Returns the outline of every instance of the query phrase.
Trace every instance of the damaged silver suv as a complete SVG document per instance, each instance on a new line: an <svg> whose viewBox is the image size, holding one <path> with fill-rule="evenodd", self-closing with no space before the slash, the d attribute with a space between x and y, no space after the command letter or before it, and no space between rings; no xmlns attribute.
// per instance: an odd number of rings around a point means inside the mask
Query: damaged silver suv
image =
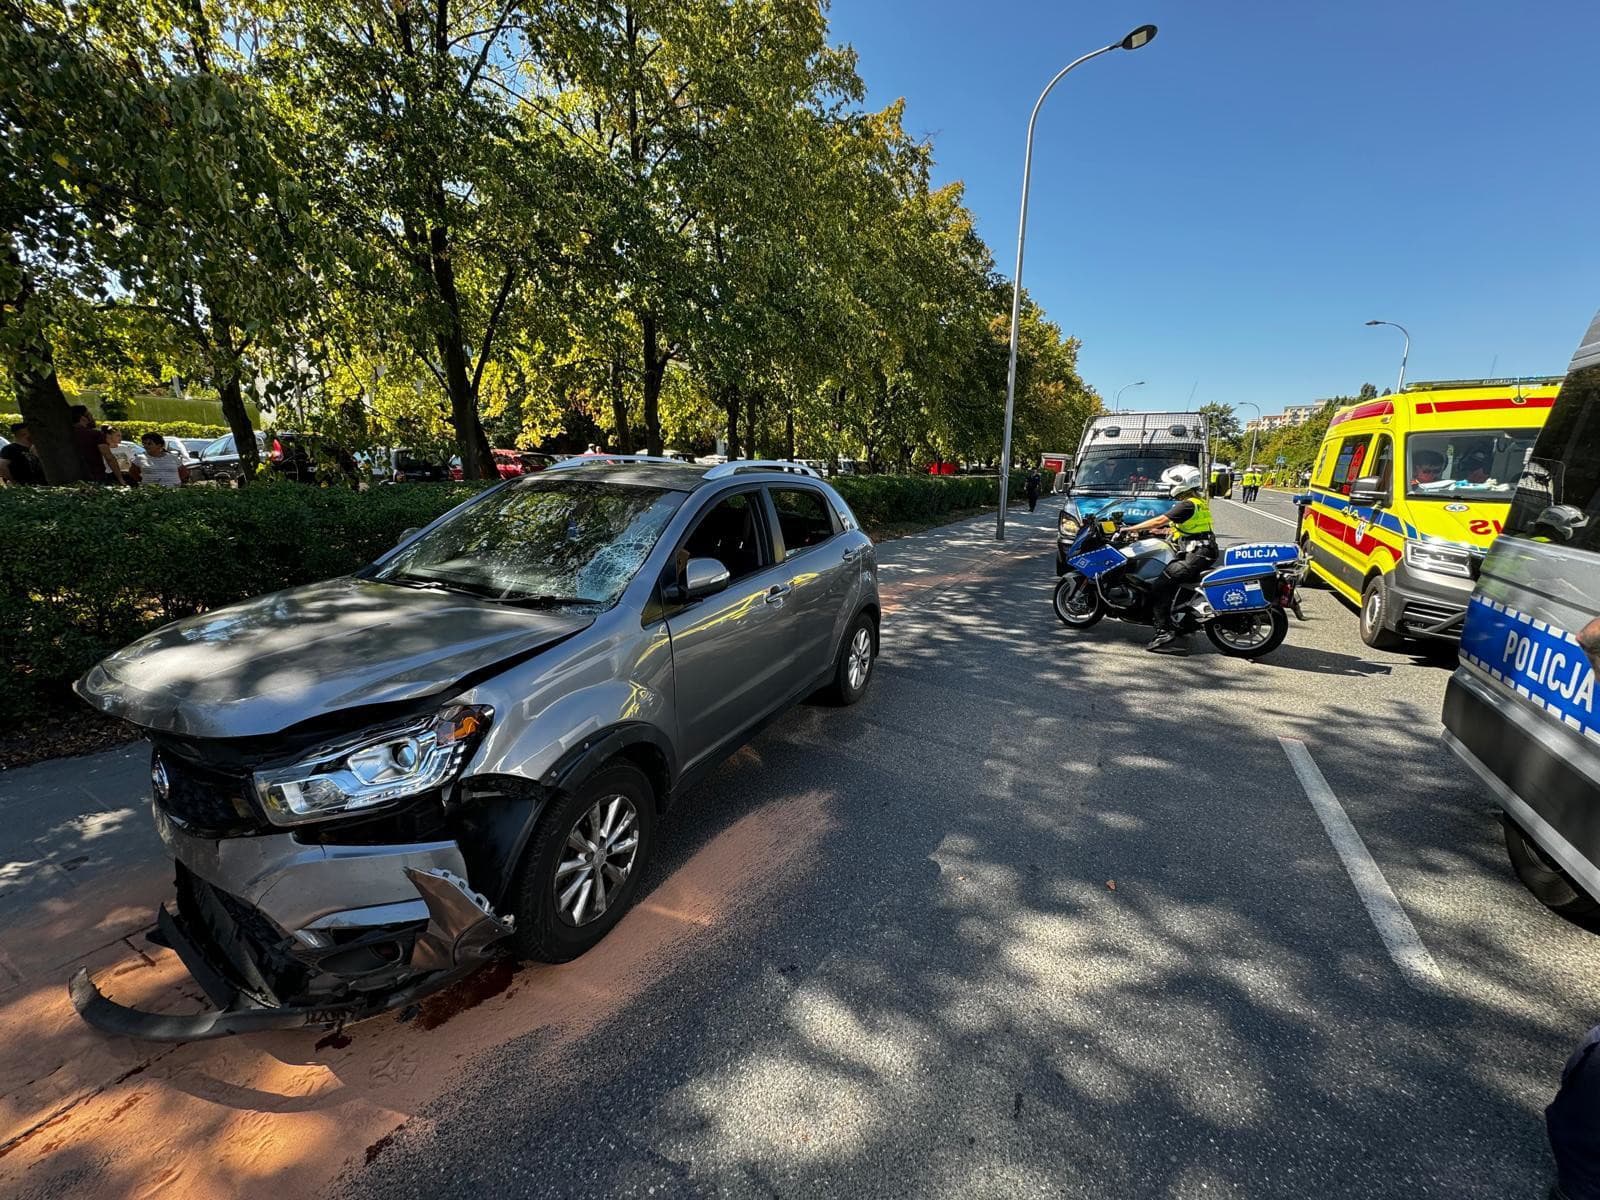
<svg viewBox="0 0 1600 1200"><path fill-rule="evenodd" d="M175 950L217 1008L191 1017L140 1012L106 998L84 971L71 980L72 999L85 1020L107 1031L170 1041L354 1020L404 1003L451 981L501 949L536 960L567 961L598 943L634 901L662 812L771 716L822 688L848 705L867 689L878 645L879 604L873 546L837 493L803 466L736 461L708 469L661 459L589 457L506 482L454 509L359 573L258 598L166 626L102 661L75 685L91 706L134 724L151 741L155 823L176 864L176 901L160 908L153 938Z"/></svg>

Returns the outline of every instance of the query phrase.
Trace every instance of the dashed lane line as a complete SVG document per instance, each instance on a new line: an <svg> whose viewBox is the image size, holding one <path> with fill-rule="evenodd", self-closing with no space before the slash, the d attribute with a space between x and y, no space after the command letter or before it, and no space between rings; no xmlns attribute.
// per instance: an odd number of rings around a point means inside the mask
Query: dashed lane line
<svg viewBox="0 0 1600 1200"><path fill-rule="evenodd" d="M1344 809L1314 761L1304 741L1282 735L1278 739L1314 809L1322 823L1392 959L1413 985L1425 989L1442 989L1444 977Z"/></svg>

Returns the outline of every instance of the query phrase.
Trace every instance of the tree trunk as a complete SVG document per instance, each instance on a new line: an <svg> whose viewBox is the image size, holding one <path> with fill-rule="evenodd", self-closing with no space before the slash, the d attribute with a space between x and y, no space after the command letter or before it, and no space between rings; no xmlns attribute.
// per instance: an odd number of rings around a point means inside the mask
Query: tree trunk
<svg viewBox="0 0 1600 1200"><path fill-rule="evenodd" d="M464 479L497 479L498 475L490 448L479 417L476 392L470 372L447 229L435 226L430 233L430 257L436 285L448 316L448 325L436 338L444 369L443 373L450 402L452 425L456 434Z"/></svg>
<svg viewBox="0 0 1600 1200"><path fill-rule="evenodd" d="M622 454L630 454L634 452L626 392L622 380L623 365L614 359L611 366L610 379L611 402L613 413L613 422L615 429L613 451Z"/></svg>
<svg viewBox="0 0 1600 1200"><path fill-rule="evenodd" d="M0 329L14 322L22 326L14 354L11 377L21 416L33 432L34 450L49 484L65 484L82 480L83 474L71 430L69 407L54 369L52 347L43 333L33 282L23 269L20 258L8 236L6 243L7 266L14 272L19 285L14 307L0 304Z"/></svg>
<svg viewBox="0 0 1600 1200"><path fill-rule="evenodd" d="M643 410L648 454L661 455L663 447L659 418L658 403L665 371L670 355L661 350L656 318L648 313L640 315L643 366Z"/></svg>
<svg viewBox="0 0 1600 1200"><path fill-rule="evenodd" d="M739 390L736 385L730 385L724 389L723 402L727 417L727 434L726 457L731 460L741 457L739 443L739 421L740 399Z"/></svg>
<svg viewBox="0 0 1600 1200"><path fill-rule="evenodd" d="M244 403L239 369L236 362L223 378L219 390L223 415L233 436L239 455L239 485L244 486L255 479L259 461L258 450L254 430Z"/></svg>
<svg viewBox="0 0 1600 1200"><path fill-rule="evenodd" d="M747 444L747 453L750 458L760 458L759 444L757 435L758 427L757 421L758 399L757 394L753 391L746 394L745 407L746 414L745 421L745 435Z"/></svg>

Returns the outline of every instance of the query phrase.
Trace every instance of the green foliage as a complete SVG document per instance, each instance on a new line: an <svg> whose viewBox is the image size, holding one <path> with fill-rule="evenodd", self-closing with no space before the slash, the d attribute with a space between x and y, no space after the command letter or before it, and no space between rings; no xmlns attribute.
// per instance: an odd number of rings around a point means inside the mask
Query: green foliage
<svg viewBox="0 0 1600 1200"><path fill-rule="evenodd" d="M136 416L131 418L114 420L108 419L103 422L121 431L125 438L136 441L146 432L153 430L160 432L164 435L181 438L219 438L230 432L226 426L203 424L187 421L169 421ZM7 433L11 425L24 419L18 414L0 413L0 433Z"/></svg>
<svg viewBox="0 0 1600 1200"><path fill-rule="evenodd" d="M0 661L10 665L0 693L0 716L18 717L42 700L62 698L70 682L106 654L166 621L266 592L349 572L390 548L404 529L422 525L472 495L471 487L423 484L376 488L361 494L342 489L320 489L284 482L239 489L0 489L0 528L6 529L6 554L0 557Z"/></svg>

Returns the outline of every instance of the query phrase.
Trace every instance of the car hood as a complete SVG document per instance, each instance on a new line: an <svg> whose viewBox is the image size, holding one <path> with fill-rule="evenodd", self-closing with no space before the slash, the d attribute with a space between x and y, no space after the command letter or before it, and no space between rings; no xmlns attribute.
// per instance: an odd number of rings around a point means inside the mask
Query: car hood
<svg viewBox="0 0 1600 1200"><path fill-rule="evenodd" d="M74 690L96 709L153 731L198 738L235 738L274 733L301 722L358 706L410 701L445 690L472 673L535 652L587 627L594 616L507 607L456 593L424 591L345 576L264 596L165 626L104 659L78 681Z"/></svg>

